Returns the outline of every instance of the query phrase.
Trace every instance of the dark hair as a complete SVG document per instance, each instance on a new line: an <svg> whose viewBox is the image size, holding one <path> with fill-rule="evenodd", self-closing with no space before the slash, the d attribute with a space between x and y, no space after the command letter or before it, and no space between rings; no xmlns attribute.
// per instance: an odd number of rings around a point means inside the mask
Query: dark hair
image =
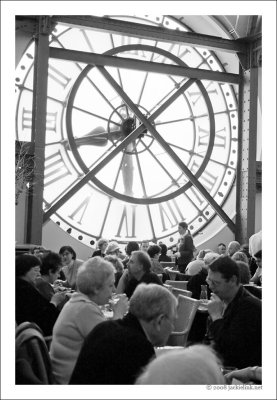
<svg viewBox="0 0 277 400"><path fill-rule="evenodd" d="M72 247L70 246L64 246L60 248L59 253L61 256L65 251L69 251L73 256L72 257L75 261L76 257L76 253Z"/></svg>
<svg viewBox="0 0 277 400"><path fill-rule="evenodd" d="M143 265L143 269L145 272L149 272L151 268L151 261L149 256L148 253L147 253L143 251L140 250L132 252L137 255L137 261L141 264Z"/></svg>
<svg viewBox="0 0 277 400"><path fill-rule="evenodd" d="M41 262L39 258L33 255L27 254L21 254L23 255L18 255L16 258L16 277L20 277L23 276L29 271L33 268L37 266L41 266Z"/></svg>
<svg viewBox="0 0 277 400"><path fill-rule="evenodd" d="M40 271L42 275L48 275L50 270L53 273L57 272L61 266L62 264L62 260L60 255L54 252L50 252L52 251L49 252L42 256L41 260L42 262L41 266Z"/></svg>
<svg viewBox="0 0 277 400"><path fill-rule="evenodd" d="M208 268L213 272L218 272L222 274L223 278L227 280L228 281L234 276L238 277L237 278L238 284L240 280L240 277L239 268L237 264L237 263L228 256L220 256L209 265Z"/></svg>
<svg viewBox="0 0 277 400"><path fill-rule="evenodd" d="M127 245L125 250L127 255L131 256L132 251L136 251L139 250L139 246L138 242L134 241L129 241Z"/></svg>
<svg viewBox="0 0 277 400"><path fill-rule="evenodd" d="M153 258L155 255L160 253L161 252L161 248L160 246L155 244L156 245L153 245L149 246L148 251L147 249L148 255L151 257L149 258Z"/></svg>
<svg viewBox="0 0 277 400"><path fill-rule="evenodd" d="M249 284L249 283L251 276L249 266L248 264L242 261L236 261L237 264L239 268L240 278L240 282L243 284Z"/></svg>
<svg viewBox="0 0 277 400"><path fill-rule="evenodd" d="M181 223L180 221L178 225L182 227L184 229L188 229L188 224L186 222L182 221Z"/></svg>
<svg viewBox="0 0 277 400"><path fill-rule="evenodd" d="M222 243L220 243L219 242L218 247L220 246L224 246L226 249L226 244Z"/></svg>
<svg viewBox="0 0 277 400"><path fill-rule="evenodd" d="M161 250L161 254L164 255L168 254L167 253L168 248L167 247L165 244L161 244L160 246Z"/></svg>

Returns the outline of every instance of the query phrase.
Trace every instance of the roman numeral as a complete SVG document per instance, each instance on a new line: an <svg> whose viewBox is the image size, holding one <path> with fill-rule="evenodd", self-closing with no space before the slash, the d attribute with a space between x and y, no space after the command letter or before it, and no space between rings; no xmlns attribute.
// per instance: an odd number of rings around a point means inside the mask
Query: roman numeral
<svg viewBox="0 0 277 400"><path fill-rule="evenodd" d="M47 112L46 117L46 131L51 132L56 132L57 114L57 112ZM22 130L27 129L31 129L32 127L32 110L27 109L23 108L22 117Z"/></svg>
<svg viewBox="0 0 277 400"><path fill-rule="evenodd" d="M191 97L193 105L195 106L195 104L199 101L202 96L203 98L202 92L198 90L199 91L191 91L187 90L188 95ZM213 84L213 82L210 82L205 89L208 93L209 94L218 94L216 87L215 89L206 90L210 87L209 86Z"/></svg>
<svg viewBox="0 0 277 400"><path fill-rule="evenodd" d="M135 238L136 236L135 232L136 214L136 206L132 205L129 209L129 211L131 207L131 213L129 212L128 214L128 210L126 205L125 205L123 210L118 229L116 236L121 238L121 232L123 228L124 227L125 227L126 237L131 238Z"/></svg>
<svg viewBox="0 0 277 400"><path fill-rule="evenodd" d="M45 158L45 165L44 182L44 186L46 187L70 174L70 172L62 160L60 151L58 149L58 151L49 156Z"/></svg>
<svg viewBox="0 0 277 400"><path fill-rule="evenodd" d="M221 129L217 131L216 131L215 135L214 146L216 147L220 147L225 148L226 144L226 137L225 135L226 131L226 127L225 127ZM200 127L201 126L198 126L198 130L199 134L198 139L198 146L204 145L202 146L207 146L209 142L210 132L210 131ZM225 133L223 134L219 134L223 132Z"/></svg>
<svg viewBox="0 0 277 400"><path fill-rule="evenodd" d="M80 224L82 224L82 221L84 217L84 215L91 200L91 196L87 196L73 212L69 217L70 218L73 220L75 219L76 222ZM74 218L77 217L77 219L79 215L79 219L78 220Z"/></svg>
<svg viewBox="0 0 277 400"><path fill-rule="evenodd" d="M162 226L162 230L163 232L177 225L180 221L185 219L175 199L172 200L162 204L158 204Z"/></svg>
<svg viewBox="0 0 277 400"><path fill-rule="evenodd" d="M211 191L215 184L217 180L217 177L206 170L205 169L199 178L199 182L205 187L208 192L212 192ZM195 160L194 160L192 165L191 168L191 172L195 174L198 169L199 169L199 165L197 164Z"/></svg>
<svg viewBox="0 0 277 400"><path fill-rule="evenodd" d="M199 194L194 187L195 186L191 186L190 191L192 192L199 204L198 208L199 207L200 208L205 201ZM193 202L192 202L194 206L196 206L195 202L195 198ZM189 199L191 200L190 197Z"/></svg>

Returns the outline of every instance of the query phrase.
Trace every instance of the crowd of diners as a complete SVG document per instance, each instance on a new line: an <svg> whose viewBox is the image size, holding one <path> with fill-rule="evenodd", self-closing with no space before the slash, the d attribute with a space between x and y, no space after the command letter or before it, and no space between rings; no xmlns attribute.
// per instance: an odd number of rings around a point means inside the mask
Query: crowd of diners
<svg viewBox="0 0 277 400"><path fill-rule="evenodd" d="M71 246L63 245L57 253L48 249L16 255L16 327L26 321L37 324L44 336L51 337L49 349L55 384L141 384L215 384L230 383L234 377L241 382L261 383L262 337L261 301L262 285L262 250L261 231L250 237L248 243L241 244L236 241L218 244L216 250L206 249L197 251L186 223L180 222L178 228L180 237L173 253L163 242L154 243L129 241L123 251L115 240L99 239L97 248L88 260L80 260ZM208 300L205 333L201 339L187 342L186 347L170 348L166 346L177 316L178 299L171 292L165 282L170 279L168 267L164 268L162 262L170 262L174 260L174 270L179 272L175 279L187 281L187 289L192 292L191 298L200 299L201 285L207 285ZM156 351L160 346L165 348L161 354ZM233 372L224 373L225 369L231 367Z"/></svg>

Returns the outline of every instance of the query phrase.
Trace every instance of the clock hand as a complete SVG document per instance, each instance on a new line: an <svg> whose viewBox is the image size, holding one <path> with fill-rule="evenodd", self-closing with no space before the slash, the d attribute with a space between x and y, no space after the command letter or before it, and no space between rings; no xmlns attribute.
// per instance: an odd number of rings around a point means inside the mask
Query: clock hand
<svg viewBox="0 0 277 400"><path fill-rule="evenodd" d="M131 154L125 153L123 157L122 166L121 168L122 172L123 182L125 190L125 195L133 196L133 173L134 169L133 162L133 155ZM132 142L126 147L126 151L128 152L132 152L134 148L134 142Z"/></svg>
<svg viewBox="0 0 277 400"><path fill-rule="evenodd" d="M78 137L74 138L74 140L77 146L89 145L100 146L106 146L108 142L109 138L111 140L118 140L122 135L122 130L117 130L108 132L102 127L100 126L95 128L90 132L82 137ZM62 142L67 150L71 150L70 149L69 141L66 139L62 141Z"/></svg>

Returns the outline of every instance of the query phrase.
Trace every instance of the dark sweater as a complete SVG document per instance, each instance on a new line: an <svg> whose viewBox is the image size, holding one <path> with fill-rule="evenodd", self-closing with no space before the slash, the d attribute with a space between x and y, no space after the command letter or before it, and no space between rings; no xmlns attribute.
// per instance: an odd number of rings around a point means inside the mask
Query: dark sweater
<svg viewBox="0 0 277 400"><path fill-rule="evenodd" d="M46 300L35 287L35 286L28 282L20 278L16 278L16 320L17 324L19 324L26 321L31 322L35 322L42 330L45 336L52 335L52 330L58 316L59 312L55 305Z"/></svg>
<svg viewBox="0 0 277 400"><path fill-rule="evenodd" d="M69 384L94 384L98 385L111 384L133 384L144 366L156 355L153 346L148 340L139 322L136 317L129 313L121 320L111 320L100 323L92 330L86 338L83 345L70 380Z"/></svg>
<svg viewBox="0 0 277 400"><path fill-rule="evenodd" d="M240 285L238 293L232 301L227 307L222 318L212 322L209 316L208 326L205 343L212 343L215 349L223 359L224 365L236 367L239 369L251 366L261 366L262 329L261 308L262 304L260 300L252 295Z"/></svg>
<svg viewBox="0 0 277 400"><path fill-rule="evenodd" d="M128 282L125 289L125 293L129 299L131 297L133 293L136 288L140 283L144 283L148 284L151 283L155 283L161 285L162 285L162 283L156 273L149 272L145 272L145 273L139 281L134 278L131 278Z"/></svg>

